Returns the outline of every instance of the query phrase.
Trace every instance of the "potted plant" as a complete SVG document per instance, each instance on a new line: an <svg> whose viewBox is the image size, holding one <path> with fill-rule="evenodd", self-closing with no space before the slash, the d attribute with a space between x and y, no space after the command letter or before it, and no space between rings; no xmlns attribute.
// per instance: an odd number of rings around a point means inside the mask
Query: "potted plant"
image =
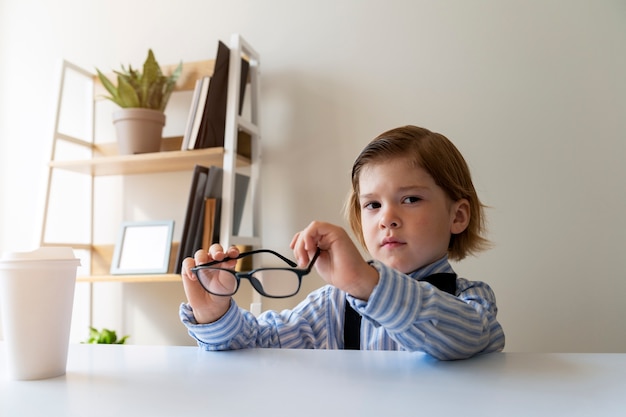
<svg viewBox="0 0 626 417"><path fill-rule="evenodd" d="M100 331L93 327L89 327L90 333L89 338L81 343L90 344L125 344L126 340L131 336L126 335L118 339L116 331L104 328Z"/></svg>
<svg viewBox="0 0 626 417"><path fill-rule="evenodd" d="M130 154L160 151L163 127L165 123L165 116L164 111L176 82L182 71L182 61L171 75L165 76L155 58L151 48L143 65L143 72L134 69L129 65L127 70L122 64L122 71L114 71L117 76L117 85L113 84L100 70L96 69L99 79L110 95L105 97L123 108L113 113L113 120L116 130L120 154Z"/></svg>

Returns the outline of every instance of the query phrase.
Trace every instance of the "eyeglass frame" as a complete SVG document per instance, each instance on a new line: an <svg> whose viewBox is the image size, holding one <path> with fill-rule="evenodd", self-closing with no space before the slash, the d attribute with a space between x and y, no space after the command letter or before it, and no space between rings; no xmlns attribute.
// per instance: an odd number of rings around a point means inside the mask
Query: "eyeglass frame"
<svg viewBox="0 0 626 417"><path fill-rule="evenodd" d="M278 299L291 297L297 294L301 287L302 278L310 273L314 264L322 251L318 247L316 252L306 268L297 268L297 263L287 258L279 253L269 249L259 249L240 253L235 257L227 257L219 261L212 261L191 267L191 270L204 290L213 295L217 296L230 297L237 293L240 286L241 279L247 279L255 290L264 297ZM296 291L291 294L278 296L267 294L254 274L265 270L272 271L280 270L285 271L290 271L296 274L298 278L298 285ZM262 267L253 269L249 271L238 271L226 268L216 268L212 266L233 260L237 260L260 253L268 253L276 256L288 264L291 268L283 267ZM236 278L236 286L233 292L229 294L217 294L211 291L203 284L202 280L198 274L198 270L209 269L231 273Z"/></svg>

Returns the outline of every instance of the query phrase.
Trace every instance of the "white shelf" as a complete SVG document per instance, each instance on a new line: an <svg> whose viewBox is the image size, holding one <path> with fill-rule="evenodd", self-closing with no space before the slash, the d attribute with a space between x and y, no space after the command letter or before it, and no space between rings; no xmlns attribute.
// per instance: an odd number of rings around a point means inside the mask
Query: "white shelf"
<svg viewBox="0 0 626 417"><path fill-rule="evenodd" d="M223 168L222 207L222 222L220 226L221 243L227 246L235 244L261 246L260 230L259 195L258 191L260 170L260 130L258 122L258 109L260 93L259 76L260 57L240 36L236 34L231 38L226 121L224 147L180 151L182 138L164 138L160 152L131 155L117 155L115 143L99 144L59 132L59 123L64 91L63 86L70 71L84 78L92 93L92 112L95 116L95 103L107 94L96 75L68 62L63 64L51 158L50 162L43 224L40 243L43 247L53 245L45 238L52 185L51 177L55 170L69 171L94 177L103 176L145 174L185 171L193 171L195 165L218 166ZM180 281L180 275L174 274L150 275L109 275L105 273L109 269L112 255L112 246L103 251L101 245L93 245L94 213L94 183L92 179L89 243L74 245L75 249L87 250L90 254L91 276L78 277L78 282L171 282ZM234 197L234 178L236 170L243 167L249 167L253 217L252 226L255 237L232 236ZM194 89L196 80L204 76L212 76L215 60L183 63L183 70L174 91L188 91ZM249 61L250 107L250 119L238 116L242 56ZM55 150L59 141L85 148L93 154L93 158L76 160L60 160L55 158ZM171 73L177 65L162 67L165 74ZM246 140L242 140L241 132L247 133Z"/></svg>

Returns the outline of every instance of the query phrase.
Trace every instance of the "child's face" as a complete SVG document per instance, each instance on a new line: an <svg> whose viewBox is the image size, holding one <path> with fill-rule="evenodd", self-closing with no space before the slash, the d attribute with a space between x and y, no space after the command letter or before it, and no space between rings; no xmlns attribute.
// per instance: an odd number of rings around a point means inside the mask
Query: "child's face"
<svg viewBox="0 0 626 417"><path fill-rule="evenodd" d="M420 167L414 167L407 159L402 158L387 162L364 166L359 177L362 230L367 248L373 258L404 273L408 273L442 258L447 252L451 234L463 232L469 220L469 205L467 200L452 201L425 170Z"/></svg>

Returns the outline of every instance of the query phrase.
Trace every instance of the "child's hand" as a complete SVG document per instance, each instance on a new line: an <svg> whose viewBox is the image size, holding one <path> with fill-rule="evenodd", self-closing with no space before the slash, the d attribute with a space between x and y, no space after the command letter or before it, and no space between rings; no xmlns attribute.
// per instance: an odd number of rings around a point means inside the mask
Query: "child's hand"
<svg viewBox="0 0 626 417"><path fill-rule="evenodd" d="M338 226L322 222L314 221L306 228L295 235L290 245L298 262L301 267L307 265L318 247L322 250L315 264L315 268L325 281L359 299L367 300L379 279L378 272L365 261L345 230Z"/></svg>
<svg viewBox="0 0 626 417"><path fill-rule="evenodd" d="M210 247L208 253L202 250L196 252L194 258L189 257L183 260L182 267L182 277L184 289L195 318L198 324L202 324L214 322L223 316L228 310L230 306L231 297L217 296L211 294L204 290L196 276L191 270L194 266L209 262L216 260L222 260L227 257L235 258L239 253L237 248L233 246L225 252L220 244L215 244ZM219 266L230 269L235 268L236 260L231 260Z"/></svg>

